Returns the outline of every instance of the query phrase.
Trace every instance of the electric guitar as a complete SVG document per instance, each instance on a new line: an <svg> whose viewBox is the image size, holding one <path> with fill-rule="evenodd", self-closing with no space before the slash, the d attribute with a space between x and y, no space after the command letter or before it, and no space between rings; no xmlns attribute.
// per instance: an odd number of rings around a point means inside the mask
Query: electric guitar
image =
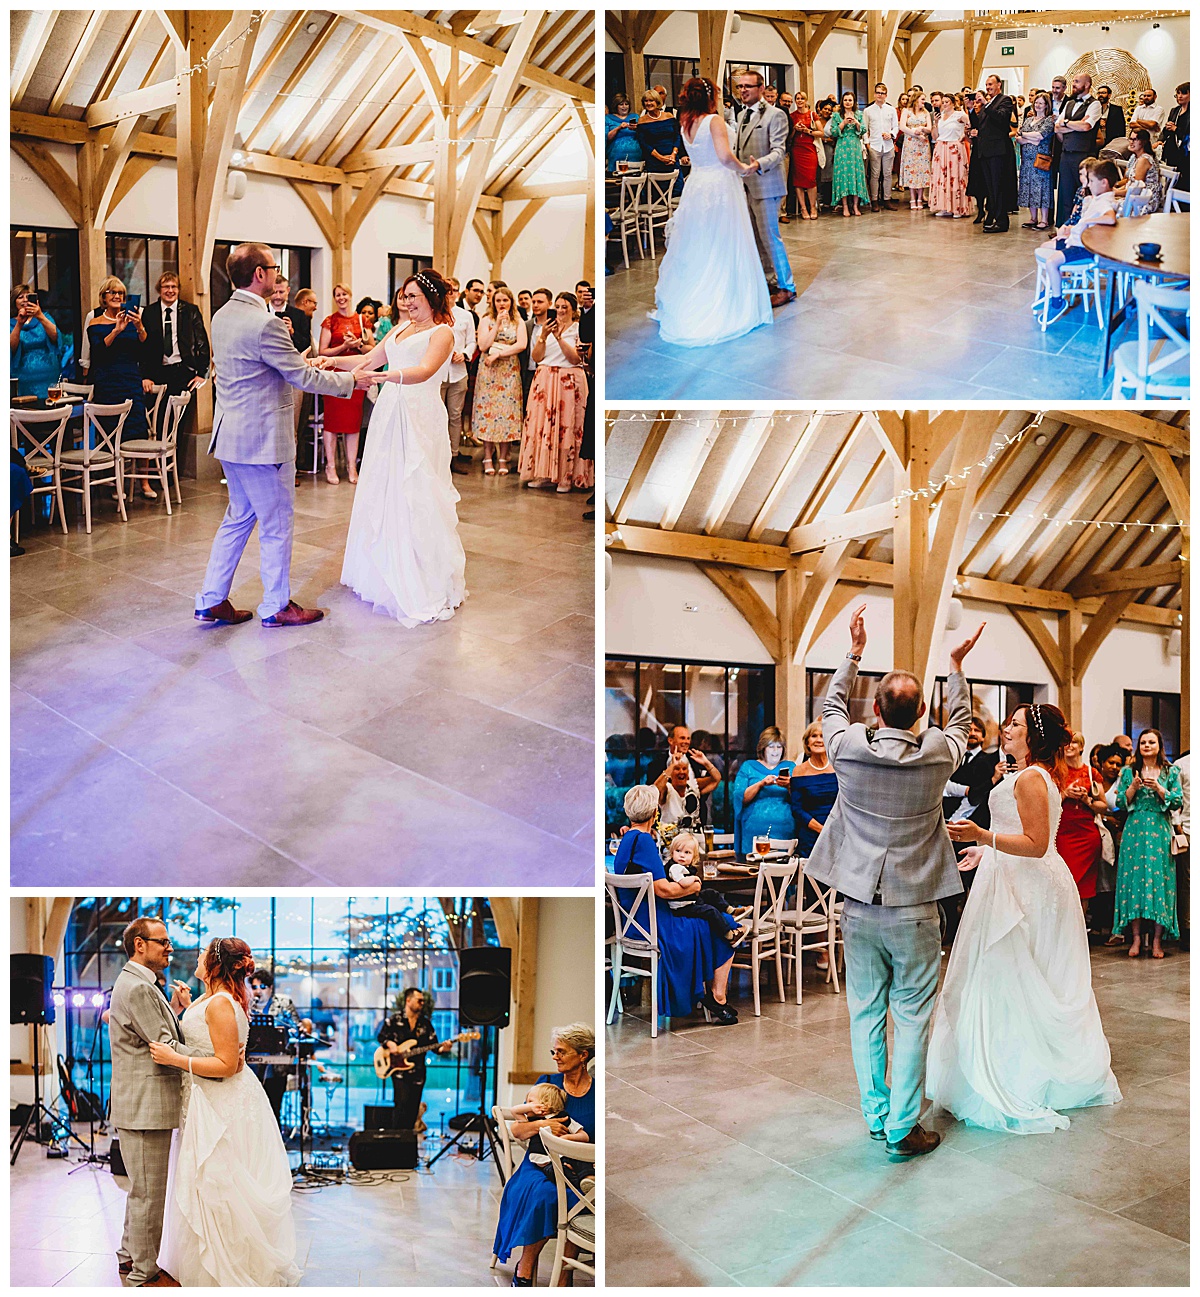
<svg viewBox="0 0 1200 1297"><path fill-rule="evenodd" d="M414 1070L414 1064L411 1060L428 1052L459 1041L480 1039L479 1030L461 1032L455 1036L434 1045L417 1047L412 1039L402 1043L393 1051L382 1045L374 1053L374 1069L379 1079L386 1079L392 1076L405 1074Z"/></svg>

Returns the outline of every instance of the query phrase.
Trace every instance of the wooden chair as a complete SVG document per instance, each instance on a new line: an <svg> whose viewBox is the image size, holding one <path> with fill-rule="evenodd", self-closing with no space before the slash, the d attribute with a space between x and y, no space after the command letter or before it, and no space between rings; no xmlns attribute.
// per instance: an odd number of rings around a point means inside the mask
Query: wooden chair
<svg viewBox="0 0 1200 1297"><path fill-rule="evenodd" d="M585 1190L578 1189L567 1180L562 1163L563 1157L595 1164L596 1148L595 1143L581 1143L556 1137L544 1129L541 1133L542 1143L551 1160L557 1196L557 1222L555 1256L549 1287L556 1288L564 1268L595 1277L594 1259L596 1246L596 1202L595 1181ZM566 1256L566 1247L569 1243L578 1249L578 1255L573 1258ZM582 1259L584 1254L592 1256L593 1263L589 1264Z"/></svg>
<svg viewBox="0 0 1200 1297"><path fill-rule="evenodd" d="M780 1003L786 1000L782 962L786 937L782 917L787 891L797 876L798 862L795 858L779 863L765 863L760 866L756 881L750 933L734 953L734 968L748 968L751 973L755 1016L761 1016L760 972L763 960L774 959ZM746 962L738 962L743 955Z"/></svg>
<svg viewBox="0 0 1200 1297"><path fill-rule="evenodd" d="M1132 399L1187 399L1190 394L1190 290L1138 281L1134 283L1132 291L1137 308L1137 339L1120 344L1114 355L1113 399L1126 399L1126 389L1131 389Z"/></svg>
<svg viewBox="0 0 1200 1297"><path fill-rule="evenodd" d="M628 247L628 237L632 234L637 241L639 257L643 257L640 232L640 208L646 183L646 174L627 174L621 176L618 206L610 212L613 223L613 236L620 239L625 270L629 268Z"/></svg>
<svg viewBox="0 0 1200 1297"><path fill-rule="evenodd" d="M613 988L606 1021L610 1026L621 1011L620 994L620 980L625 975L645 978L650 981L652 1014L651 1019L651 1035L656 1038L658 1031L659 1009L658 985L659 977L659 953L656 906L653 890L653 874L606 874L605 883L614 918L615 938L612 947L612 972ZM636 916L644 901L648 907L648 927L639 922Z"/></svg>
<svg viewBox="0 0 1200 1297"><path fill-rule="evenodd" d="M61 448L61 444L73 413L72 406L62 406L45 411L13 409L10 415L12 447L23 454L25 466L33 483L30 497L49 493L52 497L50 520L53 524L54 510L60 505L55 486L55 468ZM15 531L14 538L19 540L19 513L14 520Z"/></svg>
<svg viewBox="0 0 1200 1297"><path fill-rule="evenodd" d="M118 508L122 521L127 521L123 485L123 465L119 450L121 433L132 406L132 398L116 405L98 405L87 401L84 406L83 446L78 450L59 450L55 463L55 485L59 511L64 533L67 529L62 496L64 492L81 494L83 500L86 532L90 535L92 528L91 489L97 485L113 485L116 490ZM68 474L78 479L78 485L68 485L65 479ZM111 428L105 428L104 420L115 421Z"/></svg>
<svg viewBox="0 0 1200 1297"><path fill-rule="evenodd" d="M842 907L835 890L803 875L802 870L797 877L797 909L783 911L782 918L790 945L783 958L789 963L789 977L794 967L798 1005L802 1003L802 959L804 951L824 949L827 953L826 983L833 981L835 993L840 993L837 964L837 947L843 945L839 923ZM806 887L814 899L805 904L804 896Z"/></svg>
<svg viewBox="0 0 1200 1297"><path fill-rule="evenodd" d="M679 176L679 170L668 172L650 172L645 175L645 187L638 208L639 229L648 239L651 259L656 261L655 228L664 228L673 213L672 193Z"/></svg>
<svg viewBox="0 0 1200 1297"><path fill-rule="evenodd" d="M178 473L177 450L178 431L192 394L188 392L167 398L167 413L161 439L155 435L145 439L130 440L121 444L119 448L124 468L123 476L129 484L131 500L134 481L140 480L148 482L156 478L161 483L168 515L172 513L169 473L173 476L176 499L182 505ZM145 469L139 472L139 464L145 461ZM152 432L155 424L150 422Z"/></svg>
<svg viewBox="0 0 1200 1297"><path fill-rule="evenodd" d="M146 395L147 407L147 422L151 437L159 437L159 420L162 403L166 393L166 384L155 384Z"/></svg>

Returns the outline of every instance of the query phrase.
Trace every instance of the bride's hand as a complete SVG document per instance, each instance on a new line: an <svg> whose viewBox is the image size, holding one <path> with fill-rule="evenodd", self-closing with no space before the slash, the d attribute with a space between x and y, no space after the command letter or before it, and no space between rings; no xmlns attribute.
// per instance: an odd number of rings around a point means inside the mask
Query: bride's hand
<svg viewBox="0 0 1200 1297"><path fill-rule="evenodd" d="M974 846L967 849L957 863L958 872L967 872L978 867L984 857L984 850L982 846Z"/></svg>
<svg viewBox="0 0 1200 1297"><path fill-rule="evenodd" d="M952 841L958 842L981 843L984 839L985 831L972 821L966 820L952 820L947 823L947 830Z"/></svg>
<svg viewBox="0 0 1200 1297"><path fill-rule="evenodd" d="M166 1066L176 1066L179 1056L171 1046L163 1042L151 1041L148 1045L154 1062L159 1065Z"/></svg>

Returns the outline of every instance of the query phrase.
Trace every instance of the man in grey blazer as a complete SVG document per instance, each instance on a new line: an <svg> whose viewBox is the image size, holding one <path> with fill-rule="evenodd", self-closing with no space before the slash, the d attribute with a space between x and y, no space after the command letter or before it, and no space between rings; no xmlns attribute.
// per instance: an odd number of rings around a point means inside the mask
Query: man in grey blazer
<svg viewBox="0 0 1200 1297"><path fill-rule="evenodd" d="M757 246L774 307L782 306L796 297L792 272L779 229L779 205L788 190L784 166L790 124L785 113L763 99L764 82L760 73L748 69L734 74L733 81L742 103L733 123L735 156L744 163L754 163L757 168L743 177Z"/></svg>
<svg viewBox="0 0 1200 1297"><path fill-rule="evenodd" d="M321 361L307 362L295 349L285 322L267 308L279 269L269 246L247 242L232 249L226 265L235 292L211 318L215 373L213 433L208 452L221 462L229 490L229 505L213 543L202 592L197 596L195 618L205 623L237 625L250 620L252 613L235 609L228 599L235 572L249 537L258 524L263 598L257 610L265 627L308 625L324 617L320 610L305 610L291 600L290 588L296 445L292 387L332 396L349 396L357 383L350 372L323 371ZM364 377L358 386L370 386Z"/></svg>
<svg viewBox="0 0 1200 1297"><path fill-rule="evenodd" d="M961 663L984 629L952 651L947 687L950 716L944 729L915 730L926 709L919 679L899 669L882 678L874 696L875 727L850 723L847 704L866 642L862 605L850 617L851 651L834 676L822 712L825 743L838 780L838 797L804 872L844 896L842 927L845 942L847 999L851 1015L851 1046L864 1114L872 1139L885 1140L888 1158L898 1161L932 1152L941 1137L919 1126L932 1012L936 995L941 950L938 900L963 891L942 811L943 789L966 751L971 717L969 693ZM887 1087L887 1015L890 1007L894 1032L891 1088Z"/></svg>
<svg viewBox="0 0 1200 1297"><path fill-rule="evenodd" d="M211 1050L186 1046L177 1015L191 1004L188 988L178 983L170 1003L157 978L170 964L172 949L163 921L143 915L126 926L122 940L129 961L116 978L107 1015L112 1067L110 1095L112 1124L120 1137L121 1153L130 1182L122 1243L117 1254L121 1276L132 1286L178 1286L160 1271L157 1263L164 1218L171 1133L180 1124L182 1071L154 1064L147 1044L151 1041L169 1043L181 1053L197 1057L211 1056Z"/></svg>

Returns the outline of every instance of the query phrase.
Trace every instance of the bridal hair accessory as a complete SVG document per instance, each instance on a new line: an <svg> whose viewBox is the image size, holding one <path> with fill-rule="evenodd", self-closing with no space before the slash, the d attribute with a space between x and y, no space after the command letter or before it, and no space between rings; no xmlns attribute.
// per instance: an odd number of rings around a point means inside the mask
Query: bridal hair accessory
<svg viewBox="0 0 1200 1297"><path fill-rule="evenodd" d="M435 284L422 271L415 276L417 282L427 294L436 294L438 290Z"/></svg>
<svg viewBox="0 0 1200 1297"><path fill-rule="evenodd" d="M1032 702L1029 706L1029 715L1040 738L1044 741L1045 737L1044 728L1040 712L1040 705Z"/></svg>

